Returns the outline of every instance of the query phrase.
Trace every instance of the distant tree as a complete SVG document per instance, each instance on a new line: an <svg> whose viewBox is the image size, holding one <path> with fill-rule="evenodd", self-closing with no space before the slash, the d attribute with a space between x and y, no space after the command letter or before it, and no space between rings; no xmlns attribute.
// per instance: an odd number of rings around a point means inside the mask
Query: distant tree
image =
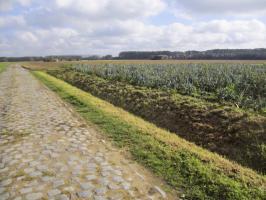
<svg viewBox="0 0 266 200"><path fill-rule="evenodd" d="M105 55L107 56L103 56L102 59L107 60L112 60L113 59L112 55Z"/></svg>
<svg viewBox="0 0 266 200"><path fill-rule="evenodd" d="M153 59L157 56L164 55L174 59L248 59L266 59L266 49L260 48L262 49L218 49L203 51L187 51L183 52L177 51L173 52L167 51L125 51L120 53L119 56L120 59Z"/></svg>

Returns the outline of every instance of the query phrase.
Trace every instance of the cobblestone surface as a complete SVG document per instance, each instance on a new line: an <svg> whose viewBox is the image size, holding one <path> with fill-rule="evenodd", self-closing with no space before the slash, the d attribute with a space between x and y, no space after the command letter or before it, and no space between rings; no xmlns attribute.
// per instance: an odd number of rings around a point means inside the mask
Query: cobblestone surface
<svg viewBox="0 0 266 200"><path fill-rule="evenodd" d="M148 171L128 159L121 153L107 142L103 142L102 138L93 128L89 127L67 107L62 102L55 94L47 89L26 70L18 66L10 67L0 75L0 200L7 199L24 199L28 200L49 199L60 199L64 200L75 199L112 199L116 200L123 199L175 199L163 191L163 183L159 180L151 175Z"/></svg>

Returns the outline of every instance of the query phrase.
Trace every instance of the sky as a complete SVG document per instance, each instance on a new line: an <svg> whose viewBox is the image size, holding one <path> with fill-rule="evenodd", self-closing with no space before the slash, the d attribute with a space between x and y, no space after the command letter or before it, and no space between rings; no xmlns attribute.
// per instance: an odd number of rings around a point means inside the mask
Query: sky
<svg viewBox="0 0 266 200"><path fill-rule="evenodd" d="M57 55L89 55L96 54L100 55L111 54L115 56L121 51L140 51L163 50L177 51L231 48L266 48L266 0L0 0L0 56L34 56Z"/></svg>

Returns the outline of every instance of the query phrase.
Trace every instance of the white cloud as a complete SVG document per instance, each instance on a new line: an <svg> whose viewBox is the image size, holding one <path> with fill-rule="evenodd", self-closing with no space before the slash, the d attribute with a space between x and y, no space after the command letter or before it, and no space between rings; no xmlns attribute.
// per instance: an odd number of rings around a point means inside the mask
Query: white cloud
<svg viewBox="0 0 266 200"><path fill-rule="evenodd" d="M35 45L36 42L38 42L38 38L31 32L26 31L24 32L20 32L20 31L16 33L16 39L17 39L24 43L24 42L27 43Z"/></svg>
<svg viewBox="0 0 266 200"><path fill-rule="evenodd" d="M98 1L92 0L56 0L56 5L58 9L62 12L70 13L76 15L83 15L90 18L97 19L103 19L101 18L107 19L108 17L113 18L118 18L122 19L136 17L143 17L157 14L163 10L167 5L161 0L122 0L124 1L118 0L96 0Z"/></svg>
<svg viewBox="0 0 266 200"><path fill-rule="evenodd" d="M175 10L180 9L179 17L190 19L191 23L187 23L180 21L162 25L155 25L148 20L155 15L159 21L161 12L167 13L169 7L165 7L167 1L159 0L89 0L46 0L35 1L33 6L29 6L34 1L26 0L15 0L19 5L28 6L21 8L21 12L17 12L14 16L11 11L0 15L0 56L65 54L92 54L97 53L104 54L111 53L116 54L120 51L129 50L189 50L193 49L197 50L217 48L249 48L266 47L266 25L264 21L255 17L249 18L230 19L226 18L220 20L208 18L203 21L195 20L195 16L191 17L189 12L194 12L193 9L203 9L196 6L197 2L194 0L180 1L186 9L182 9L178 7L171 7ZM210 3L210 8L215 5L209 0L202 0L203 5ZM226 6L229 1L225 0L221 8L225 9ZM4 5L2 0L0 0L0 7ZM253 0L258 2L261 0Z"/></svg>
<svg viewBox="0 0 266 200"><path fill-rule="evenodd" d="M194 49L198 50L216 48L257 48L266 43L266 25L258 20L251 20L247 21L243 20L232 21L220 20L214 20L207 23L202 23L189 25L185 25L181 23L175 23L165 26L158 27L153 25L147 25L141 22L129 20L110 25L96 26L92 27L88 32L83 32L68 28L53 28L48 30L42 29L36 29L29 31L19 32L9 39L15 41L8 51L12 52L16 51L17 54L24 55L25 51L30 55L38 55L74 53L80 54L97 53L105 54L108 53L117 53L123 50L183 50ZM22 51L17 51L17 45L27 47Z"/></svg>
<svg viewBox="0 0 266 200"><path fill-rule="evenodd" d="M18 4L19 3L23 6L29 6L31 4L32 0L17 0Z"/></svg>
<svg viewBox="0 0 266 200"><path fill-rule="evenodd" d="M12 8L12 4L11 0L0 0L0 11L6 11L11 9Z"/></svg>
<svg viewBox="0 0 266 200"><path fill-rule="evenodd" d="M27 25L26 24L26 22L23 16L9 16L11 15L3 17L0 16L0 28L3 28L7 29L7 28L11 29L15 27L17 28L23 26Z"/></svg>
<svg viewBox="0 0 266 200"><path fill-rule="evenodd" d="M32 0L0 0L0 11L2 11L6 12L10 10L14 7L14 5L18 4L22 6L28 6L30 5Z"/></svg>
<svg viewBox="0 0 266 200"><path fill-rule="evenodd" d="M171 4L178 8L182 7L183 8L191 13L198 13L206 15L207 14L223 14L221 15L228 14L237 15L241 14L246 15L262 15L266 13L266 1L264 0L199 0L177 0L179 1L174 0L170 0Z"/></svg>
<svg viewBox="0 0 266 200"><path fill-rule="evenodd" d="M232 21L222 20L214 20L207 22L203 22L199 23L199 25L197 29L197 31L201 32L210 32L227 33L242 32L240 33L257 32L265 32L265 24L258 20L236 20Z"/></svg>

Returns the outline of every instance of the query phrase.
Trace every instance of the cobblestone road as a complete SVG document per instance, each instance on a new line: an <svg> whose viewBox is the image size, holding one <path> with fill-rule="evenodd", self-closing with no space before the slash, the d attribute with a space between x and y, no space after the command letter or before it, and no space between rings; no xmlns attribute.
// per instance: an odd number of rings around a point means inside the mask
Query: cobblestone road
<svg viewBox="0 0 266 200"><path fill-rule="evenodd" d="M66 200L71 199L112 199L116 200L123 199L173 199L173 196L168 196L162 189L161 181L154 177L146 170L128 159L115 148L111 146L108 142L104 142L102 138L93 128L89 127L81 120L68 108L63 103L55 94L47 89L26 70L18 66L9 67L9 68L0 75L0 200L11 199L19 200L56 199Z"/></svg>

